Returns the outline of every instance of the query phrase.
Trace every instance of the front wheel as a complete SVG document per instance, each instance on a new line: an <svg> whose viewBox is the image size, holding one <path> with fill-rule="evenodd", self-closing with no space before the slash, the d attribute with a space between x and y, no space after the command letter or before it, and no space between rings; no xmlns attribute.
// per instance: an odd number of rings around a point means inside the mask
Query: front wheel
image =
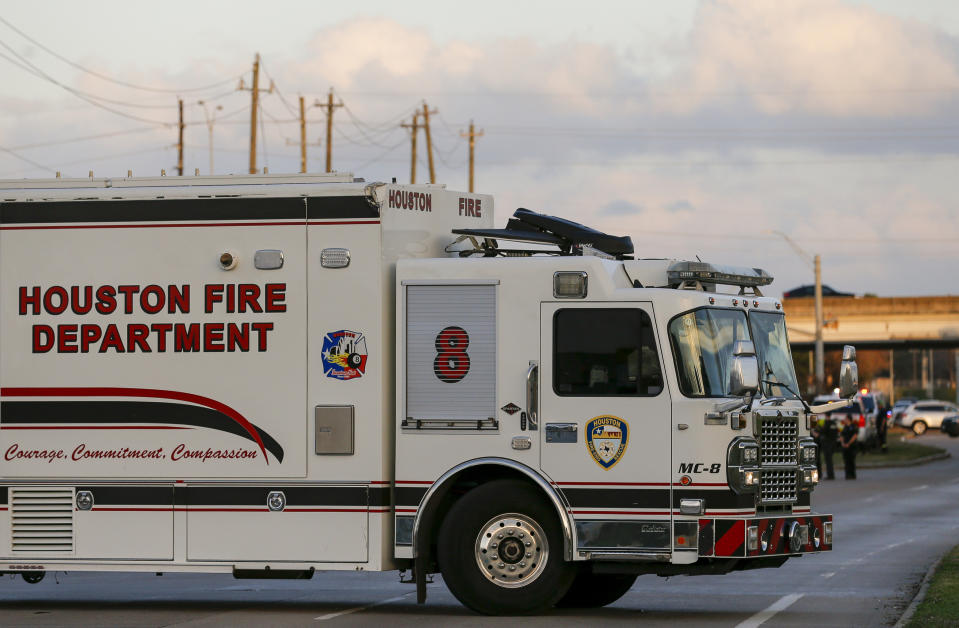
<svg viewBox="0 0 959 628"><path fill-rule="evenodd" d="M567 592L575 575L573 565L565 561L563 555L563 537L556 512L537 489L523 482L514 480L498 480L480 486L468 493L453 505L441 527L437 546L438 560L444 580L451 591L464 605L477 612L492 615L531 614L548 610Z"/></svg>
<svg viewBox="0 0 959 628"><path fill-rule="evenodd" d="M912 425L912 430L916 436L920 436L924 434L927 430L928 426L923 420L917 420Z"/></svg>
<svg viewBox="0 0 959 628"><path fill-rule="evenodd" d="M636 574L593 574L587 569L581 569L564 597L557 603L557 607L574 608L599 608L616 602L631 589L637 578Z"/></svg>

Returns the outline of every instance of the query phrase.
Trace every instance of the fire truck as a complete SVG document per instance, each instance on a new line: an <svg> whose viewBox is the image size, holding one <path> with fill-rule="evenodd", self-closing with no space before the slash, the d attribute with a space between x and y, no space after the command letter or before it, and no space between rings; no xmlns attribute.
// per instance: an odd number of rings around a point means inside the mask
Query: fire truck
<svg viewBox="0 0 959 628"><path fill-rule="evenodd" d="M818 480L809 423L815 411L800 398L780 301L760 294L773 278L762 270L668 259L635 259L631 240L521 208L503 229L493 228L493 197L428 185L377 184L336 173L323 175L28 180L0 182L0 569L35 583L48 571L225 572L240 578L309 578L316 570L398 570L425 602L427 580L437 572L460 602L483 614L536 613L555 606L602 606L622 596L640 575L718 574L768 566L832 548L832 516L813 512L809 498ZM841 377L846 398L857 390L854 348L845 349Z"/></svg>

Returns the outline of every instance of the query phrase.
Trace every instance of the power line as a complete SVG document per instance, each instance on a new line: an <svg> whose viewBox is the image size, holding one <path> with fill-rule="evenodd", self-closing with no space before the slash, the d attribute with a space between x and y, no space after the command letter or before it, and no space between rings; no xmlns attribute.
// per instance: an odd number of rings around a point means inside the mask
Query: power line
<svg viewBox="0 0 959 628"><path fill-rule="evenodd" d="M125 135L141 133L156 130L155 126L141 127L119 131L77 137L60 140L41 142L16 146L10 148L13 150L21 150L65 144Z"/></svg>
<svg viewBox="0 0 959 628"><path fill-rule="evenodd" d="M81 71L106 81L129 88L145 91L174 94L203 91L231 83L240 78L243 74L241 73L223 81L200 87L174 89L143 86L119 80L89 69L62 56L20 30L4 18L0 17L1 22L16 33L39 48L63 62Z"/></svg>
<svg viewBox="0 0 959 628"><path fill-rule="evenodd" d="M56 173L55 170L17 153L13 150L0 146L0 151L4 152L16 158L37 168L51 172Z"/></svg>
<svg viewBox="0 0 959 628"><path fill-rule="evenodd" d="M3 42L0 42L1 45L11 51L15 56L23 61L24 66L11 59L6 55L0 52L0 57L5 59L24 70L65 90L84 101L94 106L123 117L142 122L146 122L166 127L173 126L173 123L156 120L130 114L107 106L97 101L81 92L58 81L24 59Z"/></svg>
<svg viewBox="0 0 959 628"><path fill-rule="evenodd" d="M268 79L273 86L281 101L287 109L289 113L295 117L297 116L296 110L292 107L278 87L276 87L274 79L266 69L265 64L261 63L261 68Z"/></svg>

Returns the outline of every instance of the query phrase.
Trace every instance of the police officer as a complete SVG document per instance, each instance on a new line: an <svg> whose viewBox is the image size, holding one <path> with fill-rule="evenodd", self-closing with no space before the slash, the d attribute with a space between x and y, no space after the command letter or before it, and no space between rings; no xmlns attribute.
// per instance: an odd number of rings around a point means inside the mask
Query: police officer
<svg viewBox="0 0 959 628"><path fill-rule="evenodd" d="M888 453L887 439L889 423L889 408L885 405L881 405L877 420L877 432L880 448L880 453L884 454Z"/></svg>
<svg viewBox="0 0 959 628"><path fill-rule="evenodd" d="M855 458L857 446L856 442L858 437L858 426L853 423L852 415L846 413L843 418L843 427L840 433L840 443L842 448L845 470L845 479L856 479Z"/></svg>
<svg viewBox="0 0 959 628"><path fill-rule="evenodd" d="M837 432L833 420L826 414L821 420L813 424L811 432L817 444L817 467L820 477L829 480L835 480L833 458L837 437ZM822 474L822 466L823 458L825 458L826 474Z"/></svg>

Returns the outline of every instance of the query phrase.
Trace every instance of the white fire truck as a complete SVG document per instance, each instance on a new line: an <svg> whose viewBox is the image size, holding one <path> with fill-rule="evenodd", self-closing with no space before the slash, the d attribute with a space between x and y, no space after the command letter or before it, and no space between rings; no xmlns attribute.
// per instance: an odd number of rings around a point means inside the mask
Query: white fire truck
<svg viewBox="0 0 959 628"><path fill-rule="evenodd" d="M790 557L832 549L832 516L811 511L810 494L818 479L809 427L812 410L800 399L780 302L759 293L772 279L766 272L685 261L634 259L631 241L521 208L503 229L493 229L493 198L447 190L444 186L383 184L334 175L7 181L0 183L0 568L35 582L47 571L227 572L242 578L309 577L317 570L403 570L424 602L427 577L437 571L464 605L483 613L534 613L556 605L599 607L625 594L639 574L709 574L780 565ZM856 388L852 347L842 368L847 397Z"/></svg>

